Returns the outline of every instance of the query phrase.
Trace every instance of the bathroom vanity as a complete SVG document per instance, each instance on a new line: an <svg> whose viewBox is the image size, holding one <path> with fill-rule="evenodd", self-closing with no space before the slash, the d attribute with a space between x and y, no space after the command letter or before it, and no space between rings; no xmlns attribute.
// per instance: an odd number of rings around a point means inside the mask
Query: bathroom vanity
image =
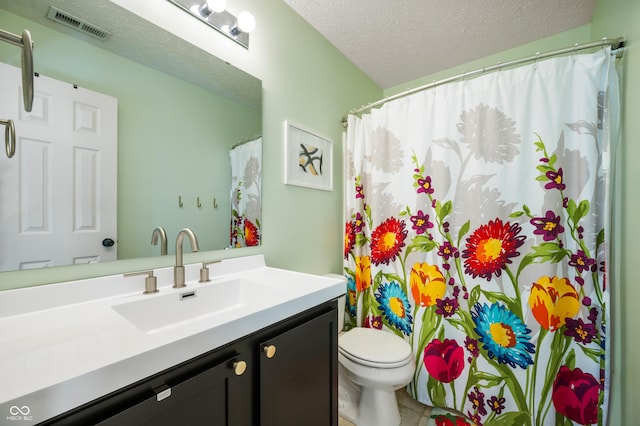
<svg viewBox="0 0 640 426"><path fill-rule="evenodd" d="M267 268L261 255L224 261L211 267L212 283L197 283L198 265L187 265L187 287L182 289L161 286L158 294L142 295L143 279L135 280L106 277L95 282L76 282L42 287L39 300L31 300L37 288L0 292L0 312L16 313L21 302L26 313L0 317L0 353L0 373L4 379L0 397L1 420L23 420L50 425L92 424L113 425L136 424L163 425L187 424L244 425L337 425L337 297L345 293L344 283L338 279ZM145 314L156 315L164 310L168 320L144 322ZM66 300L52 297L56 287L67 296ZM227 306L215 306L214 298L227 299ZM163 282L169 271L158 271L158 281ZM213 312L198 311L204 305L215 307ZM184 300L180 298L194 291L196 299ZM86 298L67 305L68 298ZM129 306L144 311L140 316ZM107 278L112 278L109 288L105 286Z"/></svg>

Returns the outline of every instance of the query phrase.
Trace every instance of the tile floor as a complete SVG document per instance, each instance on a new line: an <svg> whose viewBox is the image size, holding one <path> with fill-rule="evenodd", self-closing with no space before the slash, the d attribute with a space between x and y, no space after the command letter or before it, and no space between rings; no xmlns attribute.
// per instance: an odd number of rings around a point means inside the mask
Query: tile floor
<svg viewBox="0 0 640 426"><path fill-rule="evenodd" d="M431 412L431 407L423 404L410 397L405 389L399 389L396 393L401 419L401 426L424 426L426 424ZM354 426L352 423L342 418L339 418L338 426Z"/></svg>

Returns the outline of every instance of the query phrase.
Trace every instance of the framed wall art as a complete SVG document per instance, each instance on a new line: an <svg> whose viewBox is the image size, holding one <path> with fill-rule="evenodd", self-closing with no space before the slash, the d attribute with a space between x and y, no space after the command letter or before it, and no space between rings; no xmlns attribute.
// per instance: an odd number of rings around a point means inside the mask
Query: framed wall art
<svg viewBox="0 0 640 426"><path fill-rule="evenodd" d="M330 191L333 191L333 141L317 135L289 121L285 121L285 155L284 180L285 184Z"/></svg>

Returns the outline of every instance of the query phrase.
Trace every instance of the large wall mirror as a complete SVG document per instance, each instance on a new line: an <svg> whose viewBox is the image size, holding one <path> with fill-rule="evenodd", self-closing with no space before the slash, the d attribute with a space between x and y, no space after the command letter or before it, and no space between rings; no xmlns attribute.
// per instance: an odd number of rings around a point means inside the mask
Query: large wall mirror
<svg viewBox="0 0 640 426"><path fill-rule="evenodd" d="M28 29L34 41L34 70L38 74L117 98L117 168L109 172L117 176L117 235L113 236L118 260L160 255L160 247L151 245L152 231L162 225L168 236L168 255L173 254L176 235L181 228L190 227L197 235L202 251L228 248L241 242L230 240L232 213L238 202L232 199L232 166L231 149L248 141L259 140L262 131L261 81L116 5L107 0L0 0L0 28L15 33ZM51 6L111 33L107 40L100 40L47 18ZM20 67L20 49L0 42L0 63ZM112 236L95 232L96 245ZM0 167L8 161L20 161L20 146L15 157L9 160L3 155ZM0 234L6 230L1 218L14 213L4 210L0 217ZM259 186L260 179L254 167L252 176ZM17 139L20 144L20 123L16 122ZM35 82L36 99L39 89L37 76ZM53 251L62 240L53 241ZM202 25L194 20L193 25Z"/></svg>

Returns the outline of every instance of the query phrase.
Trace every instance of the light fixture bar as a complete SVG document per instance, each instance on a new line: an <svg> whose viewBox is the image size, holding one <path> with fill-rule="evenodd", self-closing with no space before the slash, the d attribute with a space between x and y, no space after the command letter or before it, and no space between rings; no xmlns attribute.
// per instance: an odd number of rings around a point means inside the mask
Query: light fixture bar
<svg viewBox="0 0 640 426"><path fill-rule="evenodd" d="M227 37L246 48L249 49L249 33L238 31L231 31L237 24L237 18L232 14L225 10L219 13L214 12L204 17L199 11L205 0L167 0L191 15L198 20L208 25Z"/></svg>

